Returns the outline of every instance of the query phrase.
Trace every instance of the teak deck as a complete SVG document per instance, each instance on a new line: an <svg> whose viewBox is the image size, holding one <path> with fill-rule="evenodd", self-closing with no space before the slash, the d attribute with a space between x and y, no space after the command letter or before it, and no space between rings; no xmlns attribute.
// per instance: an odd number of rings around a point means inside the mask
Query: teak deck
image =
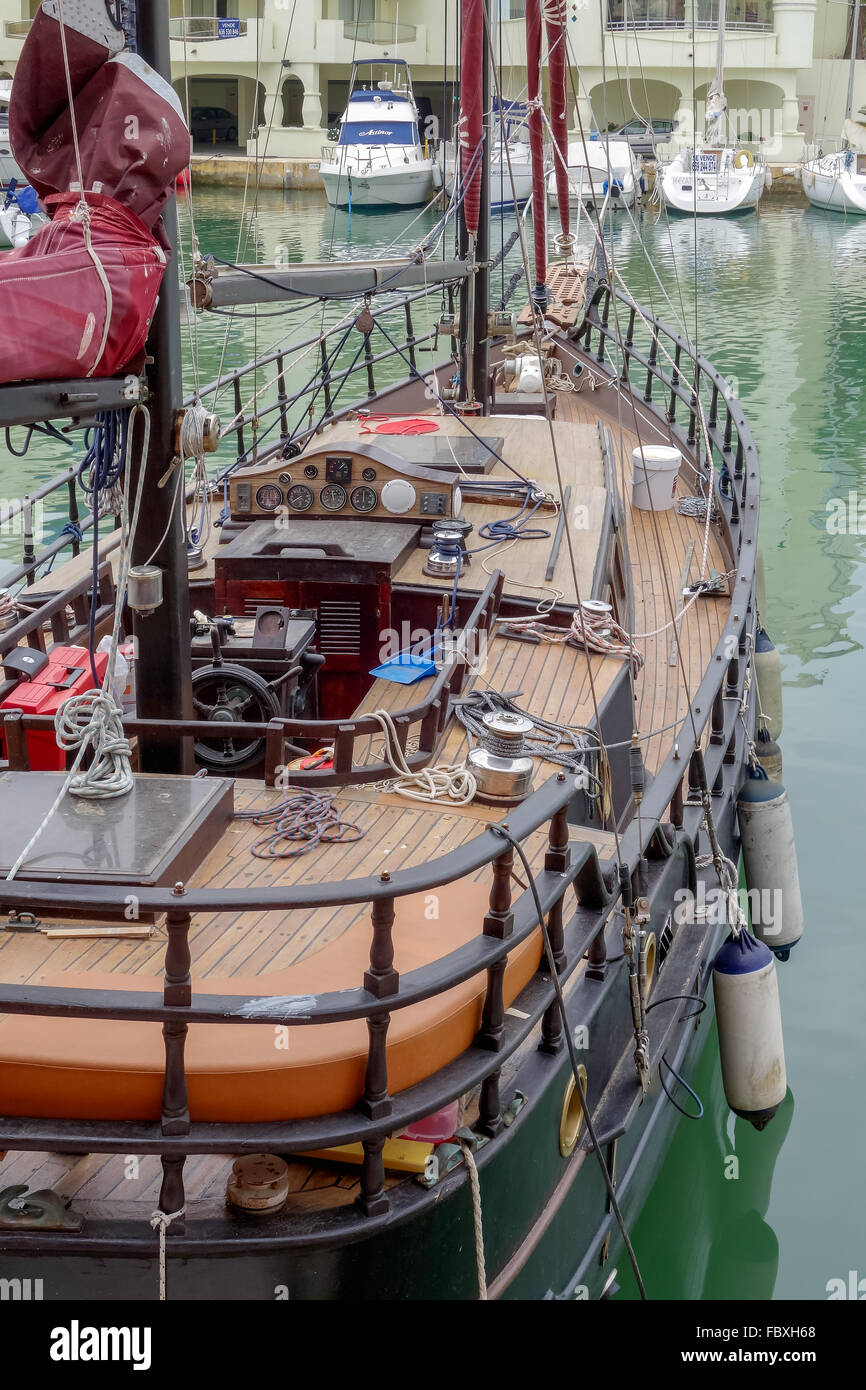
<svg viewBox="0 0 866 1390"><path fill-rule="evenodd" d="M637 729L644 738L645 761L650 774L660 765L689 706L679 660L692 695L706 670L728 614L729 597L698 598L679 623L675 647L670 605L681 605L683 581L700 577L706 523L670 511L653 514L631 508L631 453L638 441L627 416L620 422L616 395L603 387L598 392L560 392L553 429L563 486L572 487L571 508L583 507L584 528L575 534L577 586L583 599L590 596L607 496L598 424L604 419L613 437L616 471L625 517L633 603L633 627L646 661L634 684ZM478 804L450 809L409 802L376 785L344 788L336 797L343 816L366 832L360 841L321 847L299 858L271 861L254 858L249 848L265 831L244 820L232 823L190 880L190 885L231 888L348 879L425 862L464 843L505 812ZM368 909L352 907L288 913L197 917L191 935L194 981L258 975L265 984L270 973L309 958L345 933ZM622 669L622 660L508 637L494 630L483 671L469 685L504 692L538 715L576 726L592 726L595 712L589 670L600 705ZM40 982L66 972L154 976L161 972L166 936L159 928L148 940L67 940L0 932L0 978L13 983ZM92 1214L102 1202L127 1198L138 1213L156 1206L161 1172L158 1158L142 1158L138 1179L130 1183L120 1157L9 1154L0 1165L0 1188L20 1180L80 1199ZM505 596L537 601L555 586L567 606L577 598L567 545L563 539L551 587L545 578L553 537L490 550L461 577L461 591L480 592L489 579L480 560L506 574ZM547 426L541 420L497 416L495 422L473 421L475 432L504 436L504 458L558 496L559 482ZM289 1207L339 1205L354 1200L358 1190L356 1170L296 1159L291 1163ZM222 1207L231 1159L213 1157L190 1160L185 1177L187 1201ZM357 712L381 708L396 712L420 703L430 681L407 686L377 680ZM90 557L84 553L33 586L32 596L56 591L89 571ZM450 591L451 582L423 576L424 552L417 552L404 562L395 583ZM452 716L437 750L436 761L457 762L466 754L465 732ZM240 780L236 785L237 810L269 806L283 794ZM709 534L705 569L725 573L731 566L715 524ZM573 827L572 838L594 842L602 858L612 855L612 835ZM490 516L491 505L472 502L472 476L465 480L465 514L478 525ZM360 437L361 422L339 422L324 433L346 442ZM207 567L193 575L195 581L211 579L220 533L212 531L206 550ZM668 442L657 421L640 420L644 442ZM540 832L526 846L532 862L540 865L546 841ZM537 513L538 523L553 532L557 517L552 509ZM447 416L437 422L443 434L457 433L460 423ZM555 769L538 761L536 785ZM509 477L499 464L486 479ZM507 502L494 509L507 517L513 510ZM374 736L369 757L376 758L378 741Z"/></svg>

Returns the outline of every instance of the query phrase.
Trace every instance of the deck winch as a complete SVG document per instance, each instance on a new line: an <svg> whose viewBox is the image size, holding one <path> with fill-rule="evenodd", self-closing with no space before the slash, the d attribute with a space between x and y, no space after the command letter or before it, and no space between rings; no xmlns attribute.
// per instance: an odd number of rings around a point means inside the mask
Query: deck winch
<svg viewBox="0 0 866 1390"><path fill-rule="evenodd" d="M513 804L525 798L531 790L534 764L532 756L526 751L525 740L534 728L533 720L521 715L504 710L488 713L483 718L485 731L481 738L481 746L469 752L467 763L477 782L477 799L498 804Z"/></svg>

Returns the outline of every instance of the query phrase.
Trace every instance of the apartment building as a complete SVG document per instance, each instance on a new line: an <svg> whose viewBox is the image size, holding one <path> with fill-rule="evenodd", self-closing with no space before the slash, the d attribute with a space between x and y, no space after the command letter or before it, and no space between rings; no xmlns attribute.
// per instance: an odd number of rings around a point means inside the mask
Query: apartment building
<svg viewBox="0 0 866 1390"><path fill-rule="evenodd" d="M277 157L314 159L345 106L351 62L384 55L402 57L410 64L419 103L448 129L457 56L457 0L171 0L173 81L191 117L196 148L222 154L245 149ZM702 129L704 101L716 64L718 0L592 0L567 0L569 42L577 72L573 125L612 128L637 115L656 120L679 117L681 131ZM725 89L741 138L759 143L770 160L797 160L805 139L834 139L840 132L846 91L851 9L843 0L726 0ZM525 88L524 0L491 0L503 95L518 97ZM0 0L0 77L14 75L15 64L39 0ZM866 102L866 61L858 64L854 110Z"/></svg>

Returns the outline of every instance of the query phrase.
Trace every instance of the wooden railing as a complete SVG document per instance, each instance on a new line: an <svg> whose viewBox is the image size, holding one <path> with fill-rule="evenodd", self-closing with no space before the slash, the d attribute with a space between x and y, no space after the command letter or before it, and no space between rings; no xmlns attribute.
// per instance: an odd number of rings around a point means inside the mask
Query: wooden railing
<svg viewBox="0 0 866 1390"><path fill-rule="evenodd" d="M384 1137L480 1085L479 1130L494 1136L504 1124L500 1086L502 1067L540 1023L542 1049L560 1045L553 987L543 973L533 977L506 1018L502 989L506 958L538 925L530 892L512 899L511 849L493 825L456 851L405 871L361 879L254 889L139 888L140 911L167 914L168 941L163 994L0 984L0 1013L159 1022L164 1026L165 1062L161 1124L0 1118L0 1148L160 1154L164 1170L160 1209L173 1213L183 1205L183 1164L194 1153L305 1152L360 1140L364 1151L359 1206L363 1220L373 1222L388 1214L382 1155ZM753 629L759 488L757 452L741 406L717 371L686 339L601 282L579 340L599 370L631 383L643 410L694 456L699 432L698 401L705 402L711 456L695 458L711 486L735 567L727 620L679 730L671 736L671 750L646 790L642 810L620 837L620 873L603 873L592 845L570 846L566 811L575 787L572 776L558 772L508 815L509 832L521 843L546 824L548 851L537 884L560 980L567 980L584 954L592 979L606 972L605 925L624 881L636 888L645 867L677 850L685 857L690 886L695 886L695 851L708 800L723 835L731 835L746 740L741 715L749 637ZM368 1023L368 1050L363 1093L353 1111L284 1123L199 1125L188 1117L183 1047L189 1025L263 1023L299 1028L361 1017ZM367 903L371 912L369 966L356 988L314 996L299 1013L297 1000L192 994L191 924L197 913L285 912ZM437 995L484 971L487 978L482 1025L472 1047L434 1075L393 1097L389 1092L386 1041L393 1011ZM400 977L394 965L394 930L401 898L463 879L493 865L489 910L472 940L424 968ZM0 882L0 906L10 911L116 913L124 909L126 886ZM563 912L568 888L576 892L576 910ZM730 487L719 488L714 463Z"/></svg>

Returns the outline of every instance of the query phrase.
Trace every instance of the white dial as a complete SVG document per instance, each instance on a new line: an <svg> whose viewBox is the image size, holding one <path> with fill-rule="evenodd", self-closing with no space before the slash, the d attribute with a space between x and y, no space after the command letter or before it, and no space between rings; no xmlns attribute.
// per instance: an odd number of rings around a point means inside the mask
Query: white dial
<svg viewBox="0 0 866 1390"><path fill-rule="evenodd" d="M463 502L461 489L459 485L455 485L453 491L453 496L452 500L453 506L453 514L456 518L462 515L462 506Z"/></svg>
<svg viewBox="0 0 866 1390"><path fill-rule="evenodd" d="M393 479L388 481L382 489L380 499L383 506L390 513L400 515L411 511L416 504L417 496L415 488L406 479Z"/></svg>

